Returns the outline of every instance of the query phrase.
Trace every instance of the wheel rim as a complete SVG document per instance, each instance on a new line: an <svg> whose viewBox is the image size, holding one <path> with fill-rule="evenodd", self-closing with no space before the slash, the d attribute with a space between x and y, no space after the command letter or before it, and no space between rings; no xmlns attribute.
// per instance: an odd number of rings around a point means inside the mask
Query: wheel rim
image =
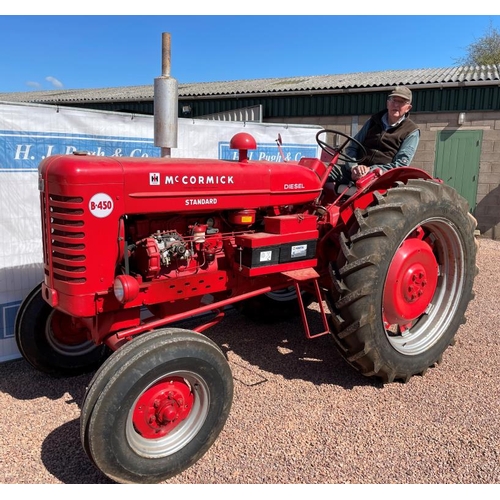
<svg viewBox="0 0 500 500"><path fill-rule="evenodd" d="M210 400L208 387L204 380L194 373L178 371L160 378L151 383L137 398L129 411L126 428L126 435L128 443L137 454L147 458L156 458L170 455L180 450L190 442L199 431L205 421L208 413Z"/></svg>
<svg viewBox="0 0 500 500"><path fill-rule="evenodd" d="M82 356L94 350L96 346L92 341L88 339L88 329L83 325L78 323L78 321L70 316L56 310L53 310L47 320L45 330L46 340L53 350L65 356Z"/></svg>
<svg viewBox="0 0 500 500"><path fill-rule="evenodd" d="M383 293L382 315L387 339L394 349L405 355L417 355L426 351L442 337L455 314L464 284L464 271L465 265L463 244L457 229L450 221L442 218L432 218L427 220L410 232L396 252L389 266Z"/></svg>

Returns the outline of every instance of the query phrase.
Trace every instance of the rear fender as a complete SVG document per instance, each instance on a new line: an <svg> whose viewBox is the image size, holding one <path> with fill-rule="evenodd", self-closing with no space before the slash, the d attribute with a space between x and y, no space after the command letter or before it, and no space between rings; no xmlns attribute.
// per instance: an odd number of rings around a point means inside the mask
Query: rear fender
<svg viewBox="0 0 500 500"><path fill-rule="evenodd" d="M364 177L356 182L357 191L345 201L342 204L340 208L340 217L344 224L348 223L357 208L363 209L369 206L373 201L375 196L373 192L383 192L392 187L398 182L406 183L410 179L434 179L431 175L423 170L411 167L399 167L384 172L380 168Z"/></svg>

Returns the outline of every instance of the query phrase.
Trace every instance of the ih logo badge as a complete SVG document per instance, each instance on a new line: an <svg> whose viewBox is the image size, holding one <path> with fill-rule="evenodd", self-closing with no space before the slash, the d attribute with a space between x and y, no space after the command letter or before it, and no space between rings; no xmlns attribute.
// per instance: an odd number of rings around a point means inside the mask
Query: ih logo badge
<svg viewBox="0 0 500 500"><path fill-rule="evenodd" d="M149 181L150 185L160 185L160 174L158 173L150 173L149 176Z"/></svg>

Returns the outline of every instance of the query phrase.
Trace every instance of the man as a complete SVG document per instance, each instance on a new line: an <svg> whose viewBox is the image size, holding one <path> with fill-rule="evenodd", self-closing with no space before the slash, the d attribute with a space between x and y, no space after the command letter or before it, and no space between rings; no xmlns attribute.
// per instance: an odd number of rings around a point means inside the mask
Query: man
<svg viewBox="0 0 500 500"><path fill-rule="evenodd" d="M360 158L361 164L351 162L334 166L328 180L341 184L357 180L375 168L386 170L402 166L410 165L418 145L420 136L420 131L417 126L409 117L409 113L412 107L412 93L410 89L404 86L396 86L390 94L387 100L387 108L373 115L364 125L355 137L365 148L367 152L367 156L361 160L363 153L358 146L353 142L346 148L345 153L352 158Z"/></svg>

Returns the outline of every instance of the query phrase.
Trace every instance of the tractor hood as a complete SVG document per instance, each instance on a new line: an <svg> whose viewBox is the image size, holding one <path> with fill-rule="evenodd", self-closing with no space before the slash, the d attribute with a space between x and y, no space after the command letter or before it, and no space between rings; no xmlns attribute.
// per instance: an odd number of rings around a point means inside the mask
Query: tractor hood
<svg viewBox="0 0 500 500"><path fill-rule="evenodd" d="M72 196L77 186L84 189L78 192L119 194L124 214L172 211L187 212L205 210L219 210L243 208L254 208L300 204L310 202L320 195L328 168L316 158L304 158L299 162L277 163L266 161L242 161L207 159L151 158L131 158L99 157L88 155L57 155L45 159L39 166L40 177L50 192L58 191L60 196Z"/></svg>

